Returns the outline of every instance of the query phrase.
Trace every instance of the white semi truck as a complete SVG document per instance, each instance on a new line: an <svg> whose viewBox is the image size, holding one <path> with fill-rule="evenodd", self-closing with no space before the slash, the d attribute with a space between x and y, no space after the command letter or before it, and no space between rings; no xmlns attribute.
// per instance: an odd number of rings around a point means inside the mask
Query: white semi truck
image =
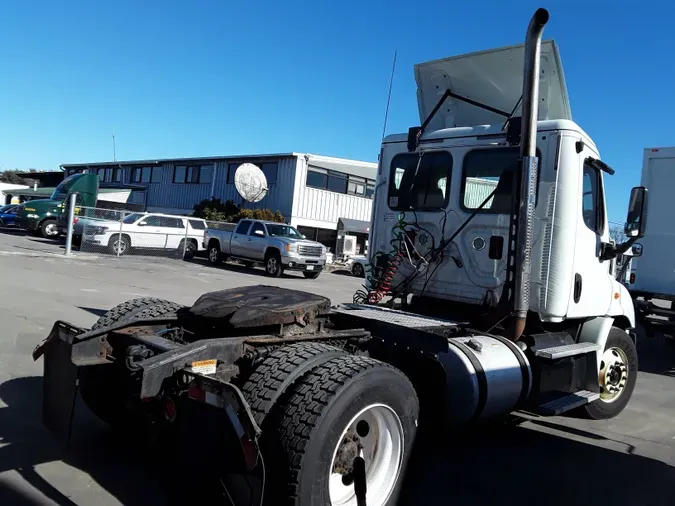
<svg viewBox="0 0 675 506"><path fill-rule="evenodd" d="M648 229L637 250L639 254L632 259L629 277L629 289L635 300L636 316L648 335L654 335L657 331L669 336L675 335L675 255L675 226L673 222L673 189L675 189L675 147L644 148L641 184L650 188L650 197L646 212L648 223ZM652 299L661 299L661 304L655 304Z"/></svg>
<svg viewBox="0 0 675 506"><path fill-rule="evenodd" d="M89 330L58 321L33 358L44 356L44 421L56 433L69 434L77 390L88 407L103 420L141 435L150 430L155 437L175 437L176 430L196 409L211 408L198 417L198 428L180 434L201 437L215 416L218 434L204 444L189 444L189 458L171 468L180 476L171 483L186 486L191 504L203 489L192 478L208 476L231 496L234 475L256 475L266 505L325 506L394 506L416 433L441 423L450 427L504 415L517 410L556 415L573 410L595 419L616 417L633 394L637 373L633 304L629 293L608 271L612 259L627 250L644 231L645 188L633 188L624 244L610 244L602 179L614 171L602 161L593 140L572 120L559 55L553 42L540 43L549 12L539 8L530 22L524 45L417 65L416 70L421 126L385 139L381 148L369 245L371 266L366 287L355 295L355 303L334 306L322 296L270 286L252 286L204 294L190 308L159 299L135 299L113 308ZM467 181L492 180L492 190L479 202L464 198ZM388 300L401 301L404 310L387 308Z"/></svg>

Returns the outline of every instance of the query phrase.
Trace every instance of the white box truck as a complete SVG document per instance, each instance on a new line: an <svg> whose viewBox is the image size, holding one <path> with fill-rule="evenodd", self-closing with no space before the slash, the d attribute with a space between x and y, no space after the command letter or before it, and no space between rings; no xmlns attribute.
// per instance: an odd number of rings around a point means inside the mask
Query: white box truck
<svg viewBox="0 0 675 506"><path fill-rule="evenodd" d="M667 335L675 334L675 223L673 219L673 200L675 188L675 146L665 148L645 148L644 153L641 180L641 185L649 188L649 198L646 211L646 234L641 240L642 247L633 252L629 289L635 301L636 315L648 335L652 335L657 331L662 331ZM670 303L657 305L651 299L660 299Z"/></svg>

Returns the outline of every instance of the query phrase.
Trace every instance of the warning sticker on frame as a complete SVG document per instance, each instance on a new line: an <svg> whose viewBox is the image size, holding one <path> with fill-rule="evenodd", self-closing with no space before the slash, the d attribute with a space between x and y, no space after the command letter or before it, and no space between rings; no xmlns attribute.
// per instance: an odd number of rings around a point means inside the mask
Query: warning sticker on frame
<svg viewBox="0 0 675 506"><path fill-rule="evenodd" d="M384 217L384 221L387 222L395 222L396 220L396 214L398 213L392 212L385 212Z"/></svg>
<svg viewBox="0 0 675 506"><path fill-rule="evenodd" d="M197 374L208 375L215 374L217 366L217 359L211 360L196 361L191 363L192 372Z"/></svg>

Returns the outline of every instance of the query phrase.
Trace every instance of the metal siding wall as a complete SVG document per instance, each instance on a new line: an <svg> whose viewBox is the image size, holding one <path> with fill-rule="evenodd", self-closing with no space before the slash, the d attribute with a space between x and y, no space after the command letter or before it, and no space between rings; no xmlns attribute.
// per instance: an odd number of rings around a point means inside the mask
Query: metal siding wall
<svg viewBox="0 0 675 506"><path fill-rule="evenodd" d="M337 222L339 218L345 218L371 222L373 200L361 197L311 188L306 186L307 168L306 160L299 160L295 184L295 197L293 211L293 218L307 219L334 223L334 228L337 228ZM375 180L377 168L375 168L367 177Z"/></svg>
<svg viewBox="0 0 675 506"><path fill-rule="evenodd" d="M173 171L174 163L163 164L162 178L160 183L147 184L147 192L148 194L146 203L147 207L155 207L180 209L191 211L195 205L201 201L210 197L211 189L211 182L203 184L173 184Z"/></svg>
<svg viewBox="0 0 675 506"><path fill-rule="evenodd" d="M244 207L252 209L269 209L273 212L279 210L289 222L291 216L293 201L293 195L296 167L296 157L278 159L278 165L277 182L275 186L270 186L268 194L258 203L246 203ZM242 200L233 184L227 184L227 179L228 161L224 161L216 163L216 178L214 194L214 198L219 198L223 201L232 200L238 205L242 205ZM238 163L240 160L232 160Z"/></svg>

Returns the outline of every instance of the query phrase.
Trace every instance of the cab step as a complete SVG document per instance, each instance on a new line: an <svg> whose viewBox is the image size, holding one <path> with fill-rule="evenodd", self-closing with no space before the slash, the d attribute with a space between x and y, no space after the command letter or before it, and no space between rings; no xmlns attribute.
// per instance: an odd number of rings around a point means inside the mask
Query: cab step
<svg viewBox="0 0 675 506"><path fill-rule="evenodd" d="M536 413L545 416L556 416L592 402L600 398L600 394L586 390L581 390L553 400L541 405L536 409Z"/></svg>
<svg viewBox="0 0 675 506"><path fill-rule="evenodd" d="M534 352L536 356L544 359L553 360L573 356L580 355L599 350L599 345L594 343L583 342L578 343L539 349Z"/></svg>

